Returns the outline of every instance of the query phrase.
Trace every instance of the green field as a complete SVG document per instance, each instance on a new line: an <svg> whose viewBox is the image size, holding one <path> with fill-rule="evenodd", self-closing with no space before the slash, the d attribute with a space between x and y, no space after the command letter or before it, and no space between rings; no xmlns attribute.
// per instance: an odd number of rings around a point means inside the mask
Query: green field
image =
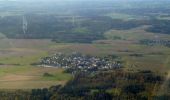
<svg viewBox="0 0 170 100"><path fill-rule="evenodd" d="M53 68L47 68L30 65L33 63L39 62L39 60L43 57L48 56L48 54L50 54L54 52L53 49L55 49L56 50L64 47L64 43L63 45L54 45L47 40L33 40L31 41L33 42L25 41L21 39L22 40L6 40L7 42L12 41L13 45L5 48L4 47L3 45L0 45L0 89L27 89L40 88L49 87L53 85L61 84L64 85L67 81L71 79L72 76L69 74L62 72L64 71L63 69ZM53 76L44 76L45 73L48 73ZM43 43L42 45L39 43Z"/></svg>
<svg viewBox="0 0 170 100"><path fill-rule="evenodd" d="M151 70L157 72L165 72L170 69L170 48L165 47L161 46L152 46L152 47L139 44L136 41L143 37L147 37L149 39L154 37L154 33L146 33L140 28L135 28L135 29L123 31L114 31L106 32L105 36L108 37L108 40L102 40L96 41L91 44L69 43L55 43L45 39L26 39L28 40L20 39L6 39L6 42L10 43L11 41L12 45L5 48L3 44L0 45L0 83L0 89L27 89L38 88L49 87L53 85L64 84L73 77L69 74L63 73L63 69L51 68L47 68L30 65L33 63L39 62L40 59L49 55L51 55L57 52L70 53L75 51L81 53L99 56L110 54L114 54L120 56L124 63L124 69L129 71L144 70ZM113 39L114 35L119 36L124 36L125 39ZM142 57L138 57L130 56L130 54L137 54L139 53L143 55ZM165 35L159 34L162 39L170 38ZM49 76L44 76L45 72L51 75Z"/></svg>
<svg viewBox="0 0 170 100"><path fill-rule="evenodd" d="M71 75L65 73L64 74L62 69L50 68L35 67L31 66L1 66L0 69L1 70L0 73L0 89L25 89L42 88L49 87L53 85L61 84L64 85L70 78L71 80ZM49 73L54 76L52 76L48 77L44 76L44 73Z"/></svg>

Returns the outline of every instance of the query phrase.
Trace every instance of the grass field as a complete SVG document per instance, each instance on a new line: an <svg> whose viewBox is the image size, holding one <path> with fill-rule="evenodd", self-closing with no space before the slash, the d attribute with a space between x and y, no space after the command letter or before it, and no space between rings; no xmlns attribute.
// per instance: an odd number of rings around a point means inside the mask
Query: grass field
<svg viewBox="0 0 170 100"><path fill-rule="evenodd" d="M54 43L49 40L45 39L39 40L41 39L8 39L4 37L4 36L0 34L1 39L0 40L0 89L25 89L40 88L49 87L53 85L61 84L63 85L73 77L69 74L63 73L63 69L38 67L30 64L37 62L42 58L53 54L54 53L59 52L70 53L75 51L81 53L99 56L110 54L114 54L120 56L124 62L124 69L129 71L144 70L150 70L158 72L165 72L169 70L170 62L170 48L165 47L161 46L148 46L142 45L137 43L138 40L143 39L151 39L155 38L155 34L146 32L144 30L146 26L137 28L134 29L121 31L119 30L112 30L105 33L105 35L109 40L103 40L95 41L91 44L69 43ZM167 35L160 34L156 34L158 38L165 39L169 39L170 37ZM142 54L142 57L129 56L132 54ZM123 39L114 39L114 36L118 36ZM45 73L48 73L52 76L44 76Z"/></svg>
<svg viewBox="0 0 170 100"><path fill-rule="evenodd" d="M156 39L169 40L170 38L170 36L169 35L156 33L146 32L145 29L150 26L142 26L144 27L140 27L128 30L112 30L105 33L105 37L110 40L109 44L115 47L116 48L112 51L118 51L113 53L115 53L119 55L121 55L125 62L125 69L132 70L150 70L163 72L169 69L170 63L170 48L169 48L162 46L147 46L139 44L138 43L139 40L146 39ZM133 57L128 55L132 54L141 54L144 56L140 57ZM103 50L108 50L105 46ZM119 39L115 39L115 37L120 37ZM111 49L111 46L106 46L110 49Z"/></svg>
<svg viewBox="0 0 170 100"><path fill-rule="evenodd" d="M64 74L62 69L52 68L32 67L34 66L1 66L0 69L0 89L25 89L42 88L49 87L53 85L62 84L62 85L66 83L70 78L71 80L71 75L65 73ZM44 73L49 73L54 76L52 76L48 77L44 76Z"/></svg>
<svg viewBox="0 0 170 100"><path fill-rule="evenodd" d="M62 84L62 85L66 83L67 81L71 79L71 75L69 74L63 73L63 69L51 68L47 68L35 66L31 66L30 64L38 61L43 55L46 56L43 54L41 53L37 55L28 55L30 56L25 55L22 57L17 57L13 56L11 57L4 57L0 58L0 61L2 65L0 65L0 89L25 89L40 88L49 87L53 85ZM53 76L48 77L44 76L44 73L48 73L52 75Z"/></svg>
<svg viewBox="0 0 170 100"><path fill-rule="evenodd" d="M63 74L63 69L51 68L47 68L30 65L33 63L35 63L37 62L43 57L47 56L52 53L57 52L57 48L58 49L65 47L63 43L61 47L61 44L55 44L55 45L49 40L39 40L37 39L33 40L13 39L5 39L8 44L10 41L12 44L11 46L5 47L3 46L7 43L1 45L0 46L0 89L27 89L40 88L49 87L53 85L61 84L64 85L67 81L71 79L72 76L70 74L64 73ZM44 76L44 73L48 73L52 75L53 76ZM54 52L53 50L54 48Z"/></svg>
<svg viewBox="0 0 170 100"><path fill-rule="evenodd" d="M150 26L141 26L143 27L139 27L128 30L111 30L105 33L105 37L108 39L114 40L118 38L118 39L127 40L135 40L150 39L170 39L170 36L165 34L161 34L157 33L156 35L156 33L146 32L145 29L146 29Z"/></svg>

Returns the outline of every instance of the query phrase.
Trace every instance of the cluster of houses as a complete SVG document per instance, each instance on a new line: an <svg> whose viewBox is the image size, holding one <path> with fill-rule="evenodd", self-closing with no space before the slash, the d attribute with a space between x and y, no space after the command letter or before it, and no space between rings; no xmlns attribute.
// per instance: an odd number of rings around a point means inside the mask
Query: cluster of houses
<svg viewBox="0 0 170 100"><path fill-rule="evenodd" d="M118 69L122 67L122 62L117 56L111 55L103 57L98 57L86 55L83 55L79 53L73 52L75 53L73 53L69 55L64 54L60 53L55 54L52 56L43 58L40 62L41 66L48 67L54 67L63 68L69 70L70 72L77 71L82 71L87 72L92 71L92 72L96 71L103 70Z"/></svg>
<svg viewBox="0 0 170 100"><path fill-rule="evenodd" d="M143 39L145 40L141 40L140 43L143 44L151 46L158 45L162 45L168 47L170 47L170 40L155 40Z"/></svg>

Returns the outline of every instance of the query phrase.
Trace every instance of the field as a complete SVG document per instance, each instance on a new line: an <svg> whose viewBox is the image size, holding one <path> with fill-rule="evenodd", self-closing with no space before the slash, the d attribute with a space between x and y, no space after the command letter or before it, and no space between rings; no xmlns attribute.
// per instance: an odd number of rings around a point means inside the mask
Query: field
<svg viewBox="0 0 170 100"><path fill-rule="evenodd" d="M88 3L84 0L84 4L79 2L67 5L63 4L57 4L42 2L42 4L30 3L29 4L22 2L22 5L14 1L10 7L7 1L7 3L0 2L2 10L0 12L0 90L26 89L48 88L59 84L64 85L72 79L74 79L73 75L64 72L64 69L49 67L45 67L34 65L37 63L43 58L58 52L66 53L78 52L84 54L96 56L105 56L111 54L119 56L123 62L123 72L137 72L145 70L151 70L152 72L161 73L160 75L166 75L170 69L170 47L166 47L163 45L148 46L140 43L141 40L170 40L170 36L169 32L170 27L169 4L165 4L160 1L156 4L150 2L150 4L138 2L131 3L125 2L118 3L111 1L105 4L101 1L95 4ZM169 79L169 75L167 75L167 80Z"/></svg>
<svg viewBox="0 0 170 100"><path fill-rule="evenodd" d="M54 44L48 41L50 40L37 40L39 39L33 40L18 40L12 39L14 40L6 39L2 39L4 40L0 40L1 45L0 46L0 89L25 89L42 88L49 87L53 85L61 84L64 85L67 81L71 79L72 76L69 74L63 72L63 69L51 68L47 68L35 66L31 65L31 64L39 61L41 57L44 57L48 55L51 48L49 47ZM53 76L44 76L45 73L48 73L52 75ZM4 46L7 45L6 43L12 43L12 45ZM57 49L62 48L62 46L58 45ZM6 44L2 44L2 42L6 42L4 43ZM52 49L51 52L52 54Z"/></svg>
<svg viewBox="0 0 170 100"><path fill-rule="evenodd" d="M157 72L165 73L169 69L170 63L170 48L162 46L147 46L139 44L138 41L141 39L152 39L156 38L154 33L144 31L144 29L149 26L143 26L145 27L140 27L128 30L111 30L105 33L106 40L101 40L95 41L91 44L85 43L58 43L52 42L48 39L8 39L4 37L6 36L1 35L0 44L0 89L27 89L40 88L49 87L53 85L61 84L65 85L64 84L73 77L69 74L63 73L63 69L51 68L46 68L32 65L30 64L38 62L43 57L54 54L54 53L59 52L70 53L75 51L81 53L99 56L110 54L114 54L120 56L124 62L124 69L129 71L146 70L151 70ZM164 33L155 35L161 39L167 39L170 37ZM131 56L131 54L142 54L142 57ZM53 76L44 76L45 72L50 74ZM115 39L114 37L120 37L119 39Z"/></svg>
<svg viewBox="0 0 170 100"><path fill-rule="evenodd" d="M121 19L126 21L127 20L138 19L142 19L146 17L137 16L128 14L120 13L109 13L105 15L108 16L114 19Z"/></svg>
<svg viewBox="0 0 170 100"><path fill-rule="evenodd" d="M142 27L133 28L129 30L111 30L105 33L105 37L108 39L114 40L118 39L122 40L120 39L125 40L129 40L136 41L144 39L161 39L168 40L170 37L169 35L157 33L157 34L150 32L145 31L145 29L146 29L151 26L140 26Z"/></svg>
<svg viewBox="0 0 170 100"><path fill-rule="evenodd" d="M42 88L49 87L53 85L62 84L62 85L66 83L71 77L69 74L64 74L62 69L50 68L45 68L26 66L1 66L0 70L0 88L3 89L25 89ZM49 77L43 76L44 73L49 73L53 75L54 76Z"/></svg>

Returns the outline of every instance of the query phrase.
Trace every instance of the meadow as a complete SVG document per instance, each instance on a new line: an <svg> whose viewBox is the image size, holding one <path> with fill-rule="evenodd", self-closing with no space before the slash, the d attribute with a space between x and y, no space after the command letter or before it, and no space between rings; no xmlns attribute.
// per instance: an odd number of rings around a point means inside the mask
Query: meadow
<svg viewBox="0 0 170 100"><path fill-rule="evenodd" d="M62 72L64 71L63 69L53 68L48 68L40 67L32 65L34 63L38 62L41 58L46 56L53 52L52 51L52 49L50 53L50 46L54 44L53 43L48 41L48 40L22 40L9 39L5 38L5 39L0 40L0 79L0 89L24 89L43 88L47 88L53 85L61 84L63 85L69 80L72 78L72 75ZM51 76L47 76L43 75L46 73L53 75ZM62 48L63 47L59 45L58 48ZM12 45L8 45L8 43L12 43Z"/></svg>

